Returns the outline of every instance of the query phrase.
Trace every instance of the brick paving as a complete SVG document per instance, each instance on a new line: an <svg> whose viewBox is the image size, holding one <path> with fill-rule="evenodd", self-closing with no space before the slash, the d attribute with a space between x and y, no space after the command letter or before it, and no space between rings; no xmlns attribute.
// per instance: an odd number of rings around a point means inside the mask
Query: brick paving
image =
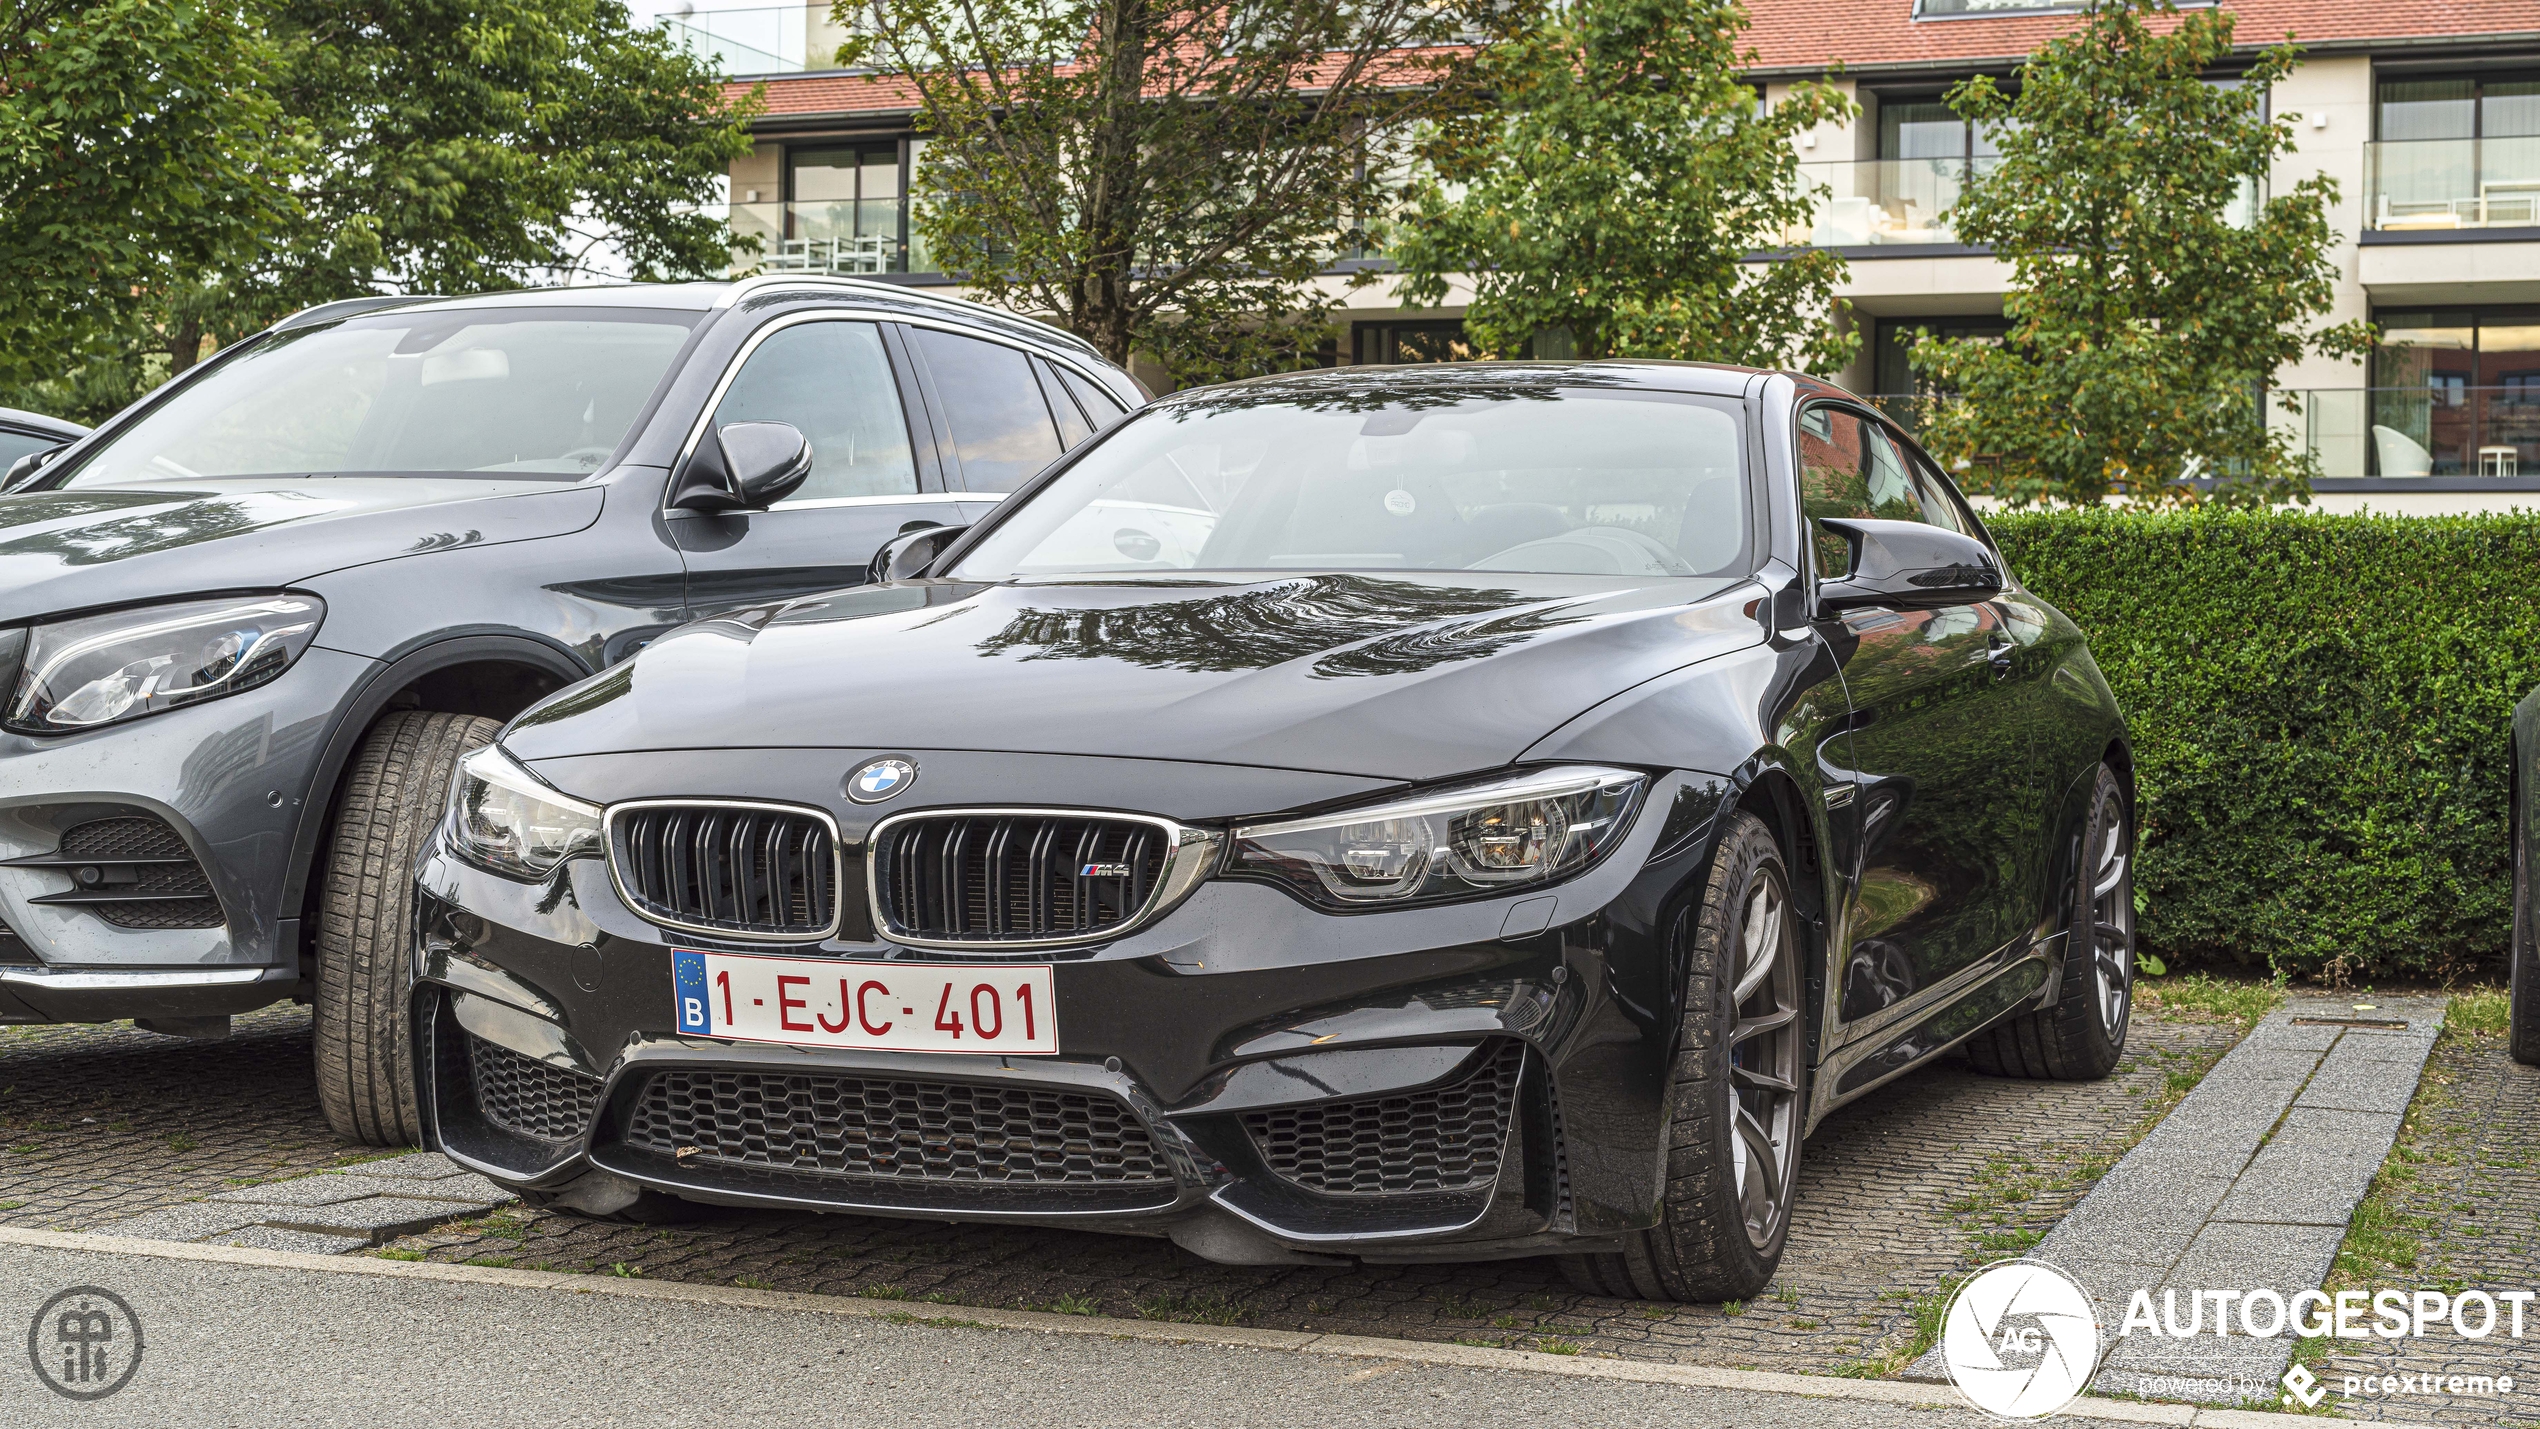
<svg viewBox="0 0 2540 1429"><path fill-rule="evenodd" d="M720 1210L681 1227L624 1227L513 1207L395 1241L386 1254L828 1293L1463 1342L1796 1371L1892 1373L1927 1308L1967 1269L2028 1247L2238 1035L2229 1026L2139 1016L2129 1057L2112 1080L2088 1084L2029 1083L1985 1077L1954 1061L1911 1075L1832 1117L1806 1147L1792 1243L1772 1292L1749 1306L1680 1307L1580 1296L1542 1259L1464 1266L1216 1267L1161 1241L1046 1230ZM112 1232L116 1220L188 1205L238 1187L352 1164L384 1154L335 1141L314 1106L305 1009L274 1009L242 1019L229 1042L191 1044L118 1026L0 1030L0 1223Z"/></svg>
<svg viewBox="0 0 2540 1429"><path fill-rule="evenodd" d="M2540 1069L2517 1065L2507 1056L2503 1036L2447 1032L2434 1051L2409 1112L2400 1142L2349 1233L2329 1289L2540 1290ZM2332 1400L2349 1417L2463 1424L2540 1424L2540 1314L2532 1314L2519 1342L2500 1329L2482 1339L2459 1338L2442 1328L2411 1342L2334 1340L2314 1363L2333 1391L2345 1375L2417 1374L2514 1376L2517 1392L2504 1400L2460 1396Z"/></svg>

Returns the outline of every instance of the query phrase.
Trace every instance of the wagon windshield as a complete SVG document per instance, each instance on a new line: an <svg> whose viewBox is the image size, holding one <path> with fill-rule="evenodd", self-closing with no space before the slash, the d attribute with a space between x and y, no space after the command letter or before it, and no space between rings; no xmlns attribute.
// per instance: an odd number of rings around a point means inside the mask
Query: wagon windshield
<svg viewBox="0 0 2540 1429"><path fill-rule="evenodd" d="M1249 385L1163 402L1134 417L1014 511L958 565L957 578L999 580L1079 572L1351 570L1490 571L1632 576L1742 575L1751 530L1740 411L1734 403L1687 394L1576 387L1434 392L1398 401L1320 388L1277 397Z"/></svg>

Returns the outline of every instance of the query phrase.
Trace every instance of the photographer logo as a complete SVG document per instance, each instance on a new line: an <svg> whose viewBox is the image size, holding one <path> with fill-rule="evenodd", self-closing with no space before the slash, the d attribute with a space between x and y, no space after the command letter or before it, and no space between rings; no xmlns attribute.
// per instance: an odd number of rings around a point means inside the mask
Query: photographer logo
<svg viewBox="0 0 2540 1429"><path fill-rule="evenodd" d="M2062 1409L2080 1394L2095 1369L2099 1346L2099 1325L2089 1298L2073 1280L2051 1265L2032 1260L2011 1260L1985 1268L1962 1285L1945 1312L1940 1349L1953 1382L1973 1406L2001 1419L2039 1419Z"/></svg>
<svg viewBox="0 0 2540 1429"><path fill-rule="evenodd" d="M38 1378L58 1395L75 1400L100 1400L126 1387L139 1367L144 1347L141 1324L129 1304L112 1292L93 1286L79 1286L57 1293L39 1309L28 1331L29 1358Z"/></svg>

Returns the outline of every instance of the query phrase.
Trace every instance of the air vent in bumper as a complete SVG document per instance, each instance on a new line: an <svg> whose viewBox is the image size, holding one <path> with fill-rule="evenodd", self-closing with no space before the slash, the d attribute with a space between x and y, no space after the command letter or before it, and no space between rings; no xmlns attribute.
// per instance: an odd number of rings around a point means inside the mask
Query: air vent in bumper
<svg viewBox="0 0 2540 1429"><path fill-rule="evenodd" d="M10 866L48 869L66 875L74 885L69 890L33 897L31 904L83 906L115 926L136 929L209 928L226 921L205 872L176 830L154 815L129 815L85 822L64 832L54 853L10 860Z"/></svg>
<svg viewBox="0 0 2540 1429"><path fill-rule="evenodd" d="M541 1141L564 1143L580 1140L597 1110L602 1083L598 1079L548 1064L477 1037L464 1037L469 1083L480 1117L497 1128Z"/></svg>
<svg viewBox="0 0 2540 1429"><path fill-rule="evenodd" d="M1175 901L1208 872L1218 849L1215 835L1151 817L1069 811L982 809L916 812L887 819L875 827L868 845L868 886L878 924L894 940L929 947L1050 946L1106 940L1127 933Z"/></svg>
<svg viewBox="0 0 2540 1429"><path fill-rule="evenodd" d="M712 801L647 801L611 806L606 815L610 869L621 896L641 917L675 929L750 939L817 941L836 933L840 923L840 865L836 830L824 813L786 806Z"/></svg>
<svg viewBox="0 0 2540 1429"><path fill-rule="evenodd" d="M1524 1059L1524 1044L1510 1039L1486 1054L1459 1080L1419 1091L1246 1113L1242 1120L1265 1164L1281 1179L1321 1195L1374 1195L1465 1190L1488 1185L1498 1177Z"/></svg>
<svg viewBox="0 0 2540 1429"><path fill-rule="evenodd" d="M1174 1176L1146 1128L1126 1104L1107 1093L1058 1088L840 1075L781 1074L738 1070L680 1069L650 1074L627 1116L624 1140L628 1146L671 1158L682 1168L716 1166L833 1177L979 1186L1071 1188L1171 1187Z"/></svg>

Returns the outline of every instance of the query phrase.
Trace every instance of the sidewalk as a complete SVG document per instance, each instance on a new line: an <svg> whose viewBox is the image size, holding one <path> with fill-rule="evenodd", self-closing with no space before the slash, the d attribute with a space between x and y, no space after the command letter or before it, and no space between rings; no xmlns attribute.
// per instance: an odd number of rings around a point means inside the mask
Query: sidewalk
<svg viewBox="0 0 2540 1429"><path fill-rule="evenodd" d="M815 1295L0 1229L0 1330L10 1335L56 1290L90 1284L121 1294L144 1324L148 1350L128 1389L90 1404L55 1398L19 1360L0 1374L0 1424L185 1426L362 1424L367 1428L697 1422L720 1425L1027 1426L1367 1426L1371 1429L1474 1429L1478 1425L1735 1425L1747 1429L1977 1429L1997 1422L1959 1404L1952 1391L1895 1383L1757 1373L1367 1338L962 1309L921 1317L904 1305ZM2044 1424L2126 1423L2264 1429L2300 1424L2290 1417L2089 1399Z"/></svg>

